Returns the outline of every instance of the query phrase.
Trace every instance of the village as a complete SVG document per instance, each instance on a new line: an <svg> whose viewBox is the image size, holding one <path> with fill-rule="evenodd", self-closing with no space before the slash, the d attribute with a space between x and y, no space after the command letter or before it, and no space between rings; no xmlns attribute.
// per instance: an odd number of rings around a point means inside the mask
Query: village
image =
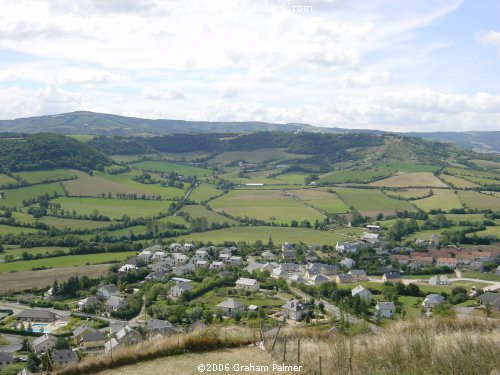
<svg viewBox="0 0 500 375"><path fill-rule="evenodd" d="M144 249L109 271L108 276L97 284L73 280L73 285L56 283L41 295L32 295L30 302L19 303L14 297L1 302L0 332L15 344L9 346L11 351L0 352L0 368L19 362L30 362L24 372L62 367L97 353L108 352L146 340L183 333L212 323L255 325L264 320L273 325L323 325L328 329L344 329L350 324L366 324L375 330L387 319L430 316L435 312L439 314L470 314L480 310L489 315L498 313L500 306L499 282L480 280L461 276L470 272L481 272L494 263L496 276L500 275L499 260L500 249L461 248L440 248L438 236L431 236L429 241L416 241L413 247L397 247L389 249L379 234L380 226L368 225L359 240L339 243L329 248L316 245L284 243L279 247L259 251L250 248L202 246L186 243L155 244ZM401 301L405 298L414 298L411 307ZM58 309L62 301L65 309Z"/></svg>

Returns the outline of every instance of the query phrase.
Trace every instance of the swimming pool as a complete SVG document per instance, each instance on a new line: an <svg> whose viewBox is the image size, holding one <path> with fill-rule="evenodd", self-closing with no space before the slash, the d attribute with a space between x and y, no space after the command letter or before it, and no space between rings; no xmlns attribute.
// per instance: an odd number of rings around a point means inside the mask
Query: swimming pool
<svg viewBox="0 0 500 375"><path fill-rule="evenodd" d="M31 325L32 329L33 332L37 332L50 333L57 330L58 329L67 325L69 323L65 322L56 322L52 323L34 323Z"/></svg>

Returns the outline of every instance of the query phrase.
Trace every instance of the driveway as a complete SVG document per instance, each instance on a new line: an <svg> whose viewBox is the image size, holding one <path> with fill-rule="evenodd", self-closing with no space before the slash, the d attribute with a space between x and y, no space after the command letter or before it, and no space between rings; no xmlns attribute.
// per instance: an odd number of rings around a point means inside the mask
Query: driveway
<svg viewBox="0 0 500 375"><path fill-rule="evenodd" d="M12 353L21 349L21 345L24 338L23 336L14 335L6 334L2 333L2 337L3 337L9 341L9 345L0 345L0 352L7 352Z"/></svg>

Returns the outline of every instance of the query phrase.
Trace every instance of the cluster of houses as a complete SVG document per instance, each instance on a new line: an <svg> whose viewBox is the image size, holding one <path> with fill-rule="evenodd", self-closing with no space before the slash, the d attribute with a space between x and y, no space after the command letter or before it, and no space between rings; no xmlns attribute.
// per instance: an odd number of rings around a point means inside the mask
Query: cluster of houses
<svg viewBox="0 0 500 375"><path fill-rule="evenodd" d="M411 248L400 249L396 247L395 251L400 252L405 252L405 254L394 254L389 256L390 259L397 262L402 265L406 265L412 269L417 269L425 267L440 266L445 266L454 269L458 267L466 268L472 271L483 271L485 263L490 262L496 254L492 251L482 251L471 249L450 248L434 249L430 249L427 251L415 251Z"/></svg>
<svg viewBox="0 0 500 375"><path fill-rule="evenodd" d="M117 286L113 284L109 284L98 287L97 296L92 296L79 300L77 304L80 311L87 311L102 310L106 314L110 315L113 311L117 311L128 307L128 304L126 300L122 295L119 290Z"/></svg>
<svg viewBox="0 0 500 375"><path fill-rule="evenodd" d="M145 279L152 280L162 280L167 273L172 273L177 276L184 276L195 273L196 269L203 268L213 270L222 270L228 266L241 266L245 263L242 257L234 255L237 250L236 246L224 248L219 251L214 247L207 248L203 247L196 250L194 244L184 244L174 243L169 246L168 252L159 245L155 245L142 250L139 254L128 259L124 265L117 271L120 273L126 273L132 270L136 270L147 267L151 271ZM216 249L219 254L216 260L210 255Z"/></svg>

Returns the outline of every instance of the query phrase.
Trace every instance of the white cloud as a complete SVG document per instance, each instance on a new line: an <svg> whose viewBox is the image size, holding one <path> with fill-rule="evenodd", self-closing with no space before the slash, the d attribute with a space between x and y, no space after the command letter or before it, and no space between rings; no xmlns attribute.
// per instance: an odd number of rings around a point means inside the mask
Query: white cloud
<svg viewBox="0 0 500 375"><path fill-rule="evenodd" d="M498 53L500 57L500 31L487 31L489 32L481 31L483 32L478 32L476 35L476 39L481 43L484 45L493 47L498 49Z"/></svg>
<svg viewBox="0 0 500 375"><path fill-rule="evenodd" d="M144 91L144 97L148 99L160 101L164 101L181 100L185 99L185 96L183 92L177 89L164 90L152 89L148 89Z"/></svg>
<svg viewBox="0 0 500 375"><path fill-rule="evenodd" d="M239 91L238 89L233 87L228 87L230 88L227 88L223 91L222 96L225 98L234 98L238 96L239 95Z"/></svg>
<svg viewBox="0 0 500 375"><path fill-rule="evenodd" d="M340 85L347 88L351 87L354 88L365 88L375 86L380 86L387 85L390 81L390 76L389 72L357 72L355 73L349 73L342 76L339 81Z"/></svg>

